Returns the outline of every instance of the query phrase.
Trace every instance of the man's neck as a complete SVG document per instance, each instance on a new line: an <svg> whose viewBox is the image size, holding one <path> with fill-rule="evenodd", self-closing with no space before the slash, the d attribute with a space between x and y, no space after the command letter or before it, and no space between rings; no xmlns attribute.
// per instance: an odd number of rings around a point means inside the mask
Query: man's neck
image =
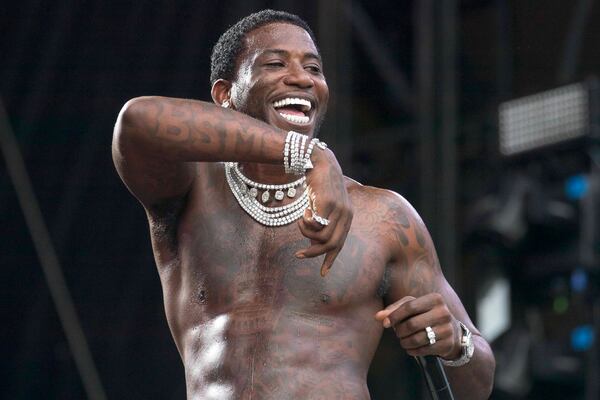
<svg viewBox="0 0 600 400"><path fill-rule="evenodd" d="M283 166L284 165L254 163L240 163L239 165L243 174L250 179L256 182L266 184L283 184L295 181L300 177L285 173Z"/></svg>

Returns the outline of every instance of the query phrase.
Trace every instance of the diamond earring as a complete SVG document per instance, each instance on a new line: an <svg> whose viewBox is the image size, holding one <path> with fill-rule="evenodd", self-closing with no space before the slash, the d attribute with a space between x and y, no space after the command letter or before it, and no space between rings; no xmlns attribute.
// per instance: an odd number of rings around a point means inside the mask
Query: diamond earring
<svg viewBox="0 0 600 400"><path fill-rule="evenodd" d="M220 105L224 108L229 108L230 106L230 101L228 100L226 100Z"/></svg>

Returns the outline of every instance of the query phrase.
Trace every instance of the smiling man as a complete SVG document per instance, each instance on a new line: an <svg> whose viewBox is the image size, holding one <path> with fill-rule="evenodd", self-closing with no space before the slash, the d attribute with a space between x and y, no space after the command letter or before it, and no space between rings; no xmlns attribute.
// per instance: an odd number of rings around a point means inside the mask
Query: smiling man
<svg viewBox="0 0 600 400"><path fill-rule="evenodd" d="M114 132L113 157L121 178L146 209L156 263L162 284L167 321L185 368L188 399L370 399L365 377L384 328L393 329L408 355L437 355L443 358L454 393L460 399L488 398L493 383L494 359L489 347L473 325L462 304L443 276L430 236L415 210L399 194L363 185L343 176L333 152L316 137L327 107L329 93L312 31L301 18L287 13L267 10L246 17L222 35L213 51L211 79L213 103L160 97L140 97L127 102L119 115Z"/></svg>

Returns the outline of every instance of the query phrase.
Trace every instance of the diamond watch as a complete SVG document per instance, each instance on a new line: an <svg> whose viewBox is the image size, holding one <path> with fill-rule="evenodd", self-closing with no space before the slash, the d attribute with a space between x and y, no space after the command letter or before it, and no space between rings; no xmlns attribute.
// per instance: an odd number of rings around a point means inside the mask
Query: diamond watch
<svg viewBox="0 0 600 400"><path fill-rule="evenodd" d="M462 333L461 342L461 347L462 351L461 355L458 359L454 360L445 360L441 357L441 361L445 366L456 367L462 366L468 363L471 359L474 353L474 344L472 338L472 334L468 328L461 322L459 321Z"/></svg>

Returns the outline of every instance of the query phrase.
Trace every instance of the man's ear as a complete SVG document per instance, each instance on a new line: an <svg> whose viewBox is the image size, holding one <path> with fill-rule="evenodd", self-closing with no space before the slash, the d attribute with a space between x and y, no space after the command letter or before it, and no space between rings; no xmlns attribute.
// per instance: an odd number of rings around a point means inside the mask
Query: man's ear
<svg viewBox="0 0 600 400"><path fill-rule="evenodd" d="M212 86L211 92L211 96L215 104L222 106L224 102L230 101L231 82L223 79L217 79Z"/></svg>

